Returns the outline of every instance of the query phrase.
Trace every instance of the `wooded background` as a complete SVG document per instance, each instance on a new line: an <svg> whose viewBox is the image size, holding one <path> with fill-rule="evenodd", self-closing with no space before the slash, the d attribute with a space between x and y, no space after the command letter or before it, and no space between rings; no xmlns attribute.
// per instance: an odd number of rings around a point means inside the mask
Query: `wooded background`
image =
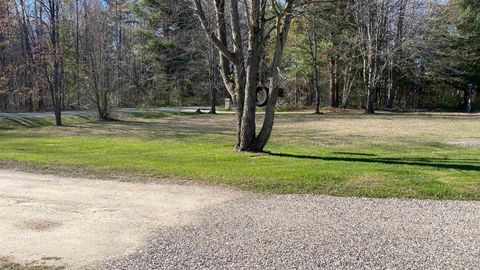
<svg viewBox="0 0 480 270"><path fill-rule="evenodd" d="M0 112L30 111L95 109L101 119L108 120L113 107L140 107L206 105L212 103L221 104L228 94L223 85L218 66L219 56L203 32L191 0L0 0ZM285 93L277 106L284 109L312 107L316 105L351 108L404 110L422 108L432 109L436 108L464 110L471 96L474 109L480 107L479 86L480 80L480 2L476 0L340 0L336 1L308 1L295 11L281 70L281 85ZM261 61L272 58L273 44L267 46ZM266 68L262 68L259 83L272 72ZM213 11L206 6L207 19L212 20ZM240 9L245 8L243 1L238 1ZM468 90L468 83L472 84L472 96ZM228 6L231 0L225 0Z"/></svg>

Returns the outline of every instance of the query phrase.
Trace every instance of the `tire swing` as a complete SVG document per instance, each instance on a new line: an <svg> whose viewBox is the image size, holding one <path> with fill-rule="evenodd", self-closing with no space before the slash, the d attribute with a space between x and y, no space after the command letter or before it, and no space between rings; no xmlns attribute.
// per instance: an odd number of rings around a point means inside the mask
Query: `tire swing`
<svg viewBox="0 0 480 270"><path fill-rule="evenodd" d="M259 107L263 107L267 104L269 96L269 88L268 88L265 86L258 86L256 89L256 105Z"/></svg>

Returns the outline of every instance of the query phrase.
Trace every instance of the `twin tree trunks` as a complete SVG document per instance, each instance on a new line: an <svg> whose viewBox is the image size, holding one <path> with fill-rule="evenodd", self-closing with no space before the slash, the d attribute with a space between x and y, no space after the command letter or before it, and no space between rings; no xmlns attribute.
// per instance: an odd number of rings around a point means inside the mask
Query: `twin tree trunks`
<svg viewBox="0 0 480 270"><path fill-rule="evenodd" d="M208 17L204 10L202 0L192 0L196 8L197 14L204 30L208 38L218 51L220 55L220 67L222 78L226 88L229 93L236 108L237 124L237 140L235 149L239 151L254 152L262 152L270 137L274 122L276 104L279 91L279 84L281 63L293 15L295 0L284 1L276 0L250 0L250 5L240 9L237 0L231 0L227 6L224 0L214 0L214 11L213 18ZM269 63L268 72L269 76L268 95L265 106L265 112L262 126L257 135L256 126L257 89L260 80L259 73L261 69L261 60L265 54L266 43L272 39L275 45L271 63ZM244 22L239 18L246 18L247 31L242 31L241 26ZM274 15L270 18L266 18L267 6ZM227 27L227 20L230 20L229 27ZM240 10L246 13L240 15ZM243 48L245 43L248 48Z"/></svg>

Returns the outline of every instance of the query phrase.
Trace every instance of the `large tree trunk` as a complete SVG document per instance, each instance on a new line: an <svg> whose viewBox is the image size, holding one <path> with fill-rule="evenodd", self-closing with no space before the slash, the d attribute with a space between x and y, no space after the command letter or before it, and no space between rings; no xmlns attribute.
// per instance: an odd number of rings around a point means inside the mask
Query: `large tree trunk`
<svg viewBox="0 0 480 270"><path fill-rule="evenodd" d="M284 49L287 41L291 22L293 17L291 13L293 6L293 0L290 0L289 4L285 10L286 14L283 20L281 18L277 18L277 28L279 32L276 37L275 51L271 65L272 75L270 85L271 92L269 94L269 98L267 104L262 128L258 136L257 135L255 150L258 151L263 151L271 135L273 127L275 115L275 109L278 95L280 76L279 72L283 56Z"/></svg>
<svg viewBox="0 0 480 270"><path fill-rule="evenodd" d="M239 12L238 1L230 1L228 17L225 14L225 0L215 0L216 26L212 28L203 10L202 0L193 0L202 26L207 36L220 53L220 69L224 83L237 108L237 142L235 148L239 151L262 151L269 139L273 127L276 101L278 94L279 69L292 17L292 11L295 0L291 0L281 6L276 2L272 3L276 12L276 35L274 55L270 69L272 73L270 81L270 89L262 128L257 137L256 132L256 91L259 81L260 62L263 56L268 39L265 35L267 22L266 16L267 0L251 0L246 11L246 19L248 40L241 39L243 34ZM231 39L227 38L226 18L230 18ZM247 56L244 56L243 44L248 44Z"/></svg>
<svg viewBox="0 0 480 270"><path fill-rule="evenodd" d="M256 107L256 90L259 78L260 62L264 52L264 44L262 44L263 34L263 28L261 24L261 20L251 20L250 24L251 31L249 32L248 45L248 54L246 62L246 77L244 109L242 119L240 136L242 136L238 150L241 151L256 151L255 139L256 135L256 123L255 119ZM252 1L252 5L256 4L260 6L260 1Z"/></svg>

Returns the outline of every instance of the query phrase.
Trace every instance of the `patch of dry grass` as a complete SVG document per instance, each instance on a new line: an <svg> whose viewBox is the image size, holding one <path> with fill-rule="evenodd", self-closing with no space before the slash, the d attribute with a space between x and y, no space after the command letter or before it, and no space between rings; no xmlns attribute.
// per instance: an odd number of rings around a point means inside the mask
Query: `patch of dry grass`
<svg viewBox="0 0 480 270"><path fill-rule="evenodd" d="M51 266L42 265L41 263L37 262L33 262L29 264L25 265L20 264L12 262L6 258L1 258L0 256L0 269L3 270L61 270L65 268L56 266L55 267ZM46 258L43 260L51 260L55 258L53 258Z"/></svg>

